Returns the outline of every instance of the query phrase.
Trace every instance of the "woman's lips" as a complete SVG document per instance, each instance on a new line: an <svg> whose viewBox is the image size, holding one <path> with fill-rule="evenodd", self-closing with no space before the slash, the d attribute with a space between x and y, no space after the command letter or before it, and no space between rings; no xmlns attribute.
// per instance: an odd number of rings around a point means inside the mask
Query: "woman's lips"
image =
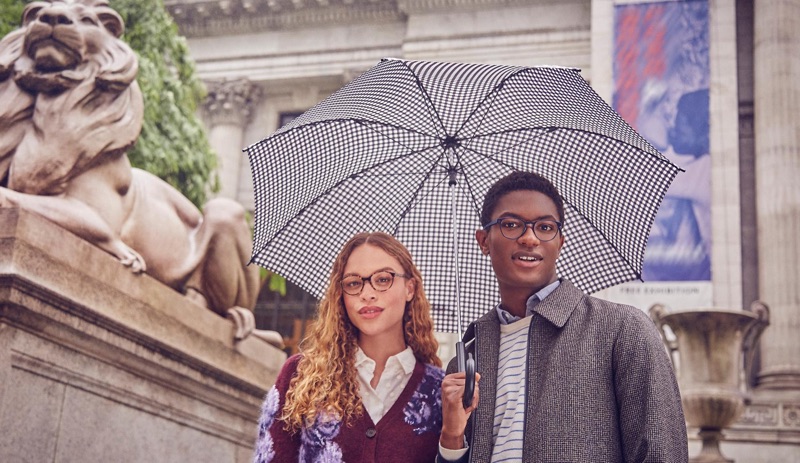
<svg viewBox="0 0 800 463"><path fill-rule="evenodd" d="M366 306L359 309L358 314L367 319L372 319L378 317L382 313L384 309L380 307L372 306Z"/></svg>

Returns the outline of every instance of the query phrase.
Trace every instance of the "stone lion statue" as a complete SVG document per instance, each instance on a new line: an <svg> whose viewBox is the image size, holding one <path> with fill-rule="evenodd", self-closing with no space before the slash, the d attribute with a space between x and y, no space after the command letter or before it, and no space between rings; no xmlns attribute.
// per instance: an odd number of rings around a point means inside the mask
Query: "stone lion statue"
<svg viewBox="0 0 800 463"><path fill-rule="evenodd" d="M125 152L135 143L143 123L143 98L135 80L138 66L135 54L120 38L124 29L123 20L104 0L32 2L24 9L22 27L0 40L0 205L11 205L36 212L100 247L136 272L144 272L220 314L229 314L229 309L238 308L231 316L239 323L250 324L259 286L258 267L247 265L252 242L242 206L228 199L212 199L201 212L186 198L163 180L131 166Z"/></svg>

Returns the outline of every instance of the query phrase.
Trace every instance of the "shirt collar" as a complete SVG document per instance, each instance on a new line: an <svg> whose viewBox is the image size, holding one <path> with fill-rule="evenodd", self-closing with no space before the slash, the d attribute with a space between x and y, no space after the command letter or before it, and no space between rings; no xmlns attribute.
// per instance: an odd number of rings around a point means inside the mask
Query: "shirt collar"
<svg viewBox="0 0 800 463"><path fill-rule="evenodd" d="M395 365L401 369L407 374L413 373L416 363L416 359L413 351L409 346L404 350L388 358L386 368L390 369L392 365ZM374 373L376 362L365 354L361 347L358 347L356 352L355 367L359 370L367 370L370 374Z"/></svg>
<svg viewBox="0 0 800 463"><path fill-rule="evenodd" d="M534 312L534 309L539 302L544 300L548 296L560 285L561 281L562 280L559 279L541 289L527 299L526 304L526 312L525 317L531 316ZM495 307L501 324L509 324L521 319L521 317L514 316L509 312L502 308L501 304L499 304Z"/></svg>

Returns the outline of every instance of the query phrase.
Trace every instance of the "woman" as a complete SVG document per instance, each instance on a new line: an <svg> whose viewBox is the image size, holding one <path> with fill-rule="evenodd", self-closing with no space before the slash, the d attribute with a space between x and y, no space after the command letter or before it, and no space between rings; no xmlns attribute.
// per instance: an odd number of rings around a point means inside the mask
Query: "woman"
<svg viewBox="0 0 800 463"><path fill-rule="evenodd" d="M434 337L429 303L424 293L421 276L406 248L392 236L384 233L360 233L346 243L334 263L327 291L319 305L317 320L301 347L301 353L288 359L263 404L255 458L255 463L300 462L404 462L433 462L437 453L441 419L441 382L444 375L436 353L438 344Z"/></svg>

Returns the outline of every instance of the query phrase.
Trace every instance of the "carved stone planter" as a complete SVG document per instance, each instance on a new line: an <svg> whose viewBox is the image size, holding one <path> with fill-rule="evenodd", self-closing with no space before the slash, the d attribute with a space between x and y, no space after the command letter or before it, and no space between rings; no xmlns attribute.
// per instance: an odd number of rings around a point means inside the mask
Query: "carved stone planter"
<svg viewBox="0 0 800 463"><path fill-rule="evenodd" d="M751 311L716 309L693 309L668 312L662 305L654 305L650 310L651 317L661 330L665 343L670 351L675 366L687 423L698 428L702 446L700 454L689 460L694 463L728 463L734 461L725 458L720 452L719 442L722 437L722 430L732 424L742 414L748 395L746 371L751 363L749 358L759 337L769 323L769 312L767 306L758 302L753 304ZM667 325L675 335L672 340L665 329Z"/></svg>

